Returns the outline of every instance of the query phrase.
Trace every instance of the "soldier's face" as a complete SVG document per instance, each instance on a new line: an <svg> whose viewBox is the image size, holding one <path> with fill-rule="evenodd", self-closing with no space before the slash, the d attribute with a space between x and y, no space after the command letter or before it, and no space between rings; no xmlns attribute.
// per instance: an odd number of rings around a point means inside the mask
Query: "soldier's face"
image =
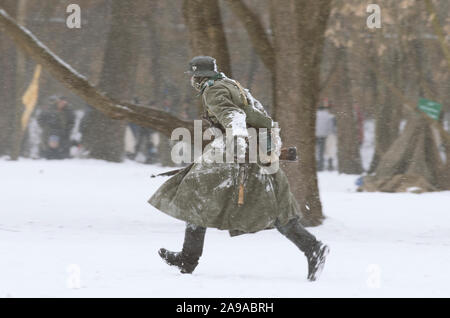
<svg viewBox="0 0 450 318"><path fill-rule="evenodd" d="M199 81L199 79L193 76L190 79L191 86L195 89L195 90L200 91L201 89Z"/></svg>

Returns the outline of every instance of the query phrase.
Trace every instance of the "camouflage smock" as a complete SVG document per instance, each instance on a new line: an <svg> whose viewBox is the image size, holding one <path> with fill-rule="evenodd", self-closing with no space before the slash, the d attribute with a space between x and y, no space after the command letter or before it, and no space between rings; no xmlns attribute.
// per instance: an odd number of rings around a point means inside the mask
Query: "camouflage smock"
<svg viewBox="0 0 450 318"><path fill-rule="evenodd" d="M199 226L216 228L222 230L229 230L231 235L256 232L265 229L273 228L276 221L283 225L293 218L301 215L298 205L290 190L288 180L281 168L271 175L262 173L263 166L253 163L247 164L247 174L244 191L244 205L238 206L239 178L239 163L208 163L204 161L192 164L169 179L162 185L150 199L149 203L161 211L176 218ZM244 120L244 125L259 128L272 128L272 120L262 108L261 104L250 95L249 91L245 90L246 97L243 97L243 88L239 89L238 84L231 79L223 78L214 81L210 80L206 83L201 93L203 107L212 121L225 128L230 128L237 117ZM242 98L248 98L245 104Z"/></svg>

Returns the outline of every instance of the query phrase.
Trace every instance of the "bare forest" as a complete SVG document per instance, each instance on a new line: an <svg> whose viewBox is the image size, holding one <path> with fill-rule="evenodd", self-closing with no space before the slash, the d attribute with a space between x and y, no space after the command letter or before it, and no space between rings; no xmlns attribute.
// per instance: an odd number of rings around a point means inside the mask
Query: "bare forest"
<svg viewBox="0 0 450 318"><path fill-rule="evenodd" d="M295 298L450 297L450 63L450 0L0 0L0 298L37 297L41 298L154 297L156 306L168 313L260 312L291 313L306 308ZM314 300L310 307L315 313L322 309Z"/></svg>
<svg viewBox="0 0 450 318"><path fill-rule="evenodd" d="M31 157L28 129L20 124L24 111L23 96L32 79L38 64L43 66L39 81L38 98L33 114L54 94L64 95L73 108L84 112L86 123L81 142L91 158L120 162L126 158L125 136L127 124L133 123L150 129L159 135L158 162L171 167L169 133L178 126L191 127L191 121L202 114L185 72L191 56L208 55L216 58L221 71L230 77L236 78L256 96L280 125L284 144L298 148L299 162L284 164L292 190L308 218L304 221L310 225L320 224L323 216L317 180L315 129L317 107L327 100L336 121L338 173L347 174L367 174L362 190L379 189L396 192L403 182L411 186L420 186L426 191L450 189L450 142L449 132L450 94L449 2L445 0L424 0L379 1L380 27L370 27L371 12L365 1L322 0L318 1L296 0L271 1L267 0L230 0L136 1L79 0L81 23L80 28L69 28L67 7L72 1L56 0L42 1L0 0L0 155L15 160L20 156ZM364 170L361 157L358 118L362 113L364 120L374 122L373 153L369 167ZM416 110L420 97L442 104L439 118L433 119Z"/></svg>

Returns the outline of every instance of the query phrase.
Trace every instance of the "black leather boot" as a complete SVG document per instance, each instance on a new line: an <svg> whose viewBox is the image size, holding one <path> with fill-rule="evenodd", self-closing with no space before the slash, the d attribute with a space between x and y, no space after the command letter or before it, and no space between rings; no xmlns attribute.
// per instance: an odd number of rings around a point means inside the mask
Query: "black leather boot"
<svg viewBox="0 0 450 318"><path fill-rule="evenodd" d="M327 256L329 252L329 247L321 242L319 241L314 247L308 254L304 253L307 257L308 263L308 277L307 275L308 280L313 281L317 280L321 273Z"/></svg>
<svg viewBox="0 0 450 318"><path fill-rule="evenodd" d="M290 220L285 226L276 225L278 231L288 238L291 241L304 253L307 258L308 264L308 272L307 279L314 282L319 276L322 270L327 256L329 252L329 247L318 240L302 226L298 218Z"/></svg>
<svg viewBox="0 0 450 318"><path fill-rule="evenodd" d="M178 267L182 273L186 274L190 274L194 271L198 264L199 259L201 256L203 251L204 239L206 231L206 228L198 226L191 224L186 224L185 236L182 251L180 252L172 252L162 248L158 252L161 258L165 260L167 264Z"/></svg>

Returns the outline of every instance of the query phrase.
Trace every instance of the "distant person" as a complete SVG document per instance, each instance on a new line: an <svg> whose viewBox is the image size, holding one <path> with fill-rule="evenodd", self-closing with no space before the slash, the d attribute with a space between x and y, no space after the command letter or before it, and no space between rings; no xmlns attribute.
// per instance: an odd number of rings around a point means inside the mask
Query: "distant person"
<svg viewBox="0 0 450 318"><path fill-rule="evenodd" d="M147 127L140 126L134 123L128 123L127 128L131 133L133 140L134 140L133 145L130 149L126 150L126 154L129 159L135 160L140 162L149 163L153 163L157 162L157 149L154 141L152 137L155 133L151 128ZM164 106L167 112L170 108L170 100L166 99L164 102ZM157 103L152 100L147 104L152 107L157 107ZM136 104L140 104L139 98L135 97L133 101Z"/></svg>
<svg viewBox="0 0 450 318"><path fill-rule="evenodd" d="M318 171L323 171L324 169L325 158L324 158L326 146L327 138L333 135L335 136L335 128L336 124L335 117L329 110L329 104L326 98L319 107L316 116L316 147L318 151L318 160L317 164L318 168ZM330 147L331 143L329 141ZM330 140L331 141L332 136Z"/></svg>
<svg viewBox="0 0 450 318"><path fill-rule="evenodd" d="M64 159L70 157L71 142L70 137L75 124L75 116L74 112L70 107L67 100L64 96L56 96L54 95L49 98L46 104L42 108L42 110L37 119L38 123L42 130L40 149L40 156L47 159Z"/></svg>
<svg viewBox="0 0 450 318"><path fill-rule="evenodd" d="M153 157L157 151L152 139L152 135L154 132L151 128L139 126L134 123L129 123L128 126L134 138L135 143L134 144L134 151L127 153L128 158L134 160L138 160L138 156L143 156L143 162L148 163L152 163L155 161Z"/></svg>

